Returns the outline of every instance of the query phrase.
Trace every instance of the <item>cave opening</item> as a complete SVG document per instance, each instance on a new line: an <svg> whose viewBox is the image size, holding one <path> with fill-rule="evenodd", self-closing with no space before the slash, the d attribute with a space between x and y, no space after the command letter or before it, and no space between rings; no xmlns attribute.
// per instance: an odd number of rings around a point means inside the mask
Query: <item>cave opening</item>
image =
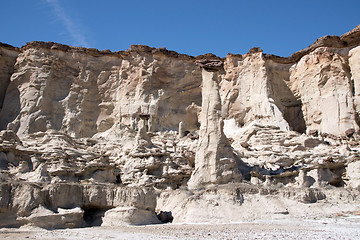
<svg viewBox="0 0 360 240"><path fill-rule="evenodd" d="M170 211L161 211L156 215L159 220L163 223L172 223L174 218L172 215L172 212Z"/></svg>
<svg viewBox="0 0 360 240"><path fill-rule="evenodd" d="M297 104L285 106L283 112L283 116L284 118L288 123L292 130L301 133L306 133L306 123L304 119L302 108L302 104L301 103L297 103Z"/></svg>
<svg viewBox="0 0 360 240"><path fill-rule="evenodd" d="M117 184L121 184L122 182L120 175L121 174L117 174L116 177L116 182Z"/></svg>
<svg viewBox="0 0 360 240"><path fill-rule="evenodd" d="M101 226L102 222L102 218L104 217L106 211L108 211L112 207L104 208L92 206L84 206L81 208L85 211L84 212L83 218L86 224L86 227L99 226Z"/></svg>
<svg viewBox="0 0 360 240"><path fill-rule="evenodd" d="M343 176L345 175L346 171L346 170L345 166L341 166L341 167L329 170L334 174L334 175L332 179L328 182L329 184L335 187L344 187L346 183L344 181Z"/></svg>

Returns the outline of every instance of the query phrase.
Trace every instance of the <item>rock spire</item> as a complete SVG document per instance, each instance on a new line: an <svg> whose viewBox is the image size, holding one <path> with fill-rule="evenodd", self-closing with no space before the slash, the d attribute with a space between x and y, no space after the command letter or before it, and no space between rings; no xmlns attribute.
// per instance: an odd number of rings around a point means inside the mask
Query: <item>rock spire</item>
<svg viewBox="0 0 360 240"><path fill-rule="evenodd" d="M219 91L218 78L218 74L221 69L223 63L219 60L201 60L196 62L202 69L202 100L201 125L198 145L195 160L195 169L188 183L188 188L196 188L204 185L211 184L227 183L233 180L237 180L241 178L233 151L230 144L223 131L223 121L221 117L221 101Z"/></svg>

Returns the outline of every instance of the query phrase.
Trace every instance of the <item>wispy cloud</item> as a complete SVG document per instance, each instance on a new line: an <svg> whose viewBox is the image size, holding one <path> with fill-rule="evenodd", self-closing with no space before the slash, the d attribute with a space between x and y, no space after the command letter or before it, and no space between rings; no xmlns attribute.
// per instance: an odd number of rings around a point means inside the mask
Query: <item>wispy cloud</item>
<svg viewBox="0 0 360 240"><path fill-rule="evenodd" d="M85 47L90 47L90 46L74 21L67 13L58 0L45 0L49 5L52 9L55 15L64 25L66 30L69 35L73 40L75 45L79 45Z"/></svg>

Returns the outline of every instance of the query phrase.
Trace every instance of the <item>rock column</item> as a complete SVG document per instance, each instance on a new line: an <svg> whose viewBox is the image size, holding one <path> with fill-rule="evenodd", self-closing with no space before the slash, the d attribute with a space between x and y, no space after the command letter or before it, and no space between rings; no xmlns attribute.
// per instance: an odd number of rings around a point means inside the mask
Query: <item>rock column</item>
<svg viewBox="0 0 360 240"><path fill-rule="evenodd" d="M181 121L179 124L179 126L178 137L181 138L185 136L185 130L184 123Z"/></svg>
<svg viewBox="0 0 360 240"><path fill-rule="evenodd" d="M199 138L195 160L195 168L188 183L188 188L193 189L210 184L221 184L233 181L237 181L241 179L241 175L238 169L237 162L231 146L223 131L223 121L221 117L221 101L219 93L218 77L218 73L222 68L222 62L219 60L201 60L196 62L202 69L202 100L201 123Z"/></svg>
<svg viewBox="0 0 360 240"><path fill-rule="evenodd" d="M138 132L136 138L136 140L137 148L142 147L150 148L152 145L151 139L147 132L148 132L148 120L150 116L146 114L139 114L139 117L140 119L138 123Z"/></svg>

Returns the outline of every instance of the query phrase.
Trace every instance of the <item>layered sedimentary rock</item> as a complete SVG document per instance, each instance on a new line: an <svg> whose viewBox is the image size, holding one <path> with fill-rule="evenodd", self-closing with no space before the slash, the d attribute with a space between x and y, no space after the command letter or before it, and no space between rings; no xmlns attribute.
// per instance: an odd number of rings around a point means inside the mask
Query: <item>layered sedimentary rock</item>
<svg viewBox="0 0 360 240"><path fill-rule="evenodd" d="M129 223L133 224L140 223L154 223L156 200L156 196L151 192L137 188L128 188L119 186L103 185L82 185L69 183L40 185L36 184L19 182L4 182L0 184L1 196L1 214L0 226L20 226L24 224L31 224L37 226L46 228L63 227L80 227L88 225L99 225L106 220L104 213L108 210L118 207L131 208L135 211L145 212L149 218L144 217L137 222L128 217Z"/></svg>
<svg viewBox="0 0 360 240"><path fill-rule="evenodd" d="M200 73L188 56L179 55L169 51L142 46L134 46L126 52L111 53L72 48L53 43L39 43L33 42L23 47L15 65L16 71L11 77L11 81L8 88L3 113L0 118L0 129L13 129L19 136L50 129L64 132L75 137L89 137L106 132L115 133L125 124L136 129L136 114L141 113L150 114L150 130L176 129L181 118L190 130L196 128L197 121L186 121L187 118L193 118L194 113L186 110L192 103L200 105L201 101L199 85L201 81Z"/></svg>
<svg viewBox="0 0 360 240"><path fill-rule="evenodd" d="M347 59L349 58L348 53L349 49L340 49L320 47L302 58L295 64L291 67L290 72L289 86L292 89L296 96L300 96L304 118L308 130L317 130L323 133L328 133L338 135L343 135L347 129L353 128L357 130L358 126L356 122L356 110L354 104L354 81L350 73L356 69L351 69Z"/></svg>
<svg viewBox="0 0 360 240"><path fill-rule="evenodd" d="M125 125L136 129L137 121L136 114L143 113L150 114L149 130L176 130L180 121L184 121L185 129L196 130L199 126L197 106L201 106L201 72L195 65L196 58L175 53L162 48L156 49L144 46L132 46L128 51L113 53L106 51L70 47L54 43L32 42L21 48L20 53L18 49L2 46L2 91L7 88L6 107L0 117L0 129L11 129L20 135L50 129L65 132L74 137L91 137L97 134L115 134L117 130ZM256 120L262 123L277 126L284 130L292 129L301 132L312 130L341 136L349 128L357 129L358 87L358 51L357 28L341 37L328 36L320 39L306 49L295 53L292 57L286 58L265 54L258 47L243 55L229 54L224 60L225 71L220 74L220 93L222 100L222 117L227 118L235 118L239 125L246 125ZM12 73L9 89L6 83Z"/></svg>
<svg viewBox="0 0 360 240"><path fill-rule="evenodd" d="M319 209L326 209L326 216L333 216L344 211L357 212L359 204L358 199L360 187L359 163L360 55L360 27L343 35L323 37L307 48L285 58L263 53L261 49L254 48L244 55L229 54L224 60L211 54L194 57L159 48L136 45L126 51L114 52L72 47L55 43L31 42L18 49L5 44L0 44L0 226L18 226L30 224L46 228L80 226L154 223L168 219L175 222L193 222L214 219L218 221L238 221L283 213L292 217L324 214ZM202 59L202 71L195 62ZM263 205L272 206L264 212Z"/></svg>
<svg viewBox="0 0 360 240"><path fill-rule="evenodd" d="M240 125L246 125L255 120L262 123L277 126L284 130L290 129L300 132L315 130L324 133L339 135L345 135L345 131L350 128L358 129L357 97L358 79L357 68L358 60L358 36L359 26L353 30L340 37L334 36L328 36L321 38L308 48L298 52L287 58L281 58L276 56L265 54L258 48L251 49L249 53L242 55L234 55L230 54L226 57L225 66L226 72L221 83L221 94L223 101L223 116L234 117Z"/></svg>
<svg viewBox="0 0 360 240"><path fill-rule="evenodd" d="M301 120L301 110L297 106L301 106L301 102L296 98L286 85L286 81L289 77L289 64L278 64L270 60L266 60L263 55L262 50L256 48L251 50L248 54L241 56L231 54L226 57L225 64L226 72L221 83L221 91L223 102L223 116L229 118L235 118L239 125L246 125L255 120L263 124L269 124L280 127L283 130L289 130L293 124L296 131L303 131L305 127Z"/></svg>

